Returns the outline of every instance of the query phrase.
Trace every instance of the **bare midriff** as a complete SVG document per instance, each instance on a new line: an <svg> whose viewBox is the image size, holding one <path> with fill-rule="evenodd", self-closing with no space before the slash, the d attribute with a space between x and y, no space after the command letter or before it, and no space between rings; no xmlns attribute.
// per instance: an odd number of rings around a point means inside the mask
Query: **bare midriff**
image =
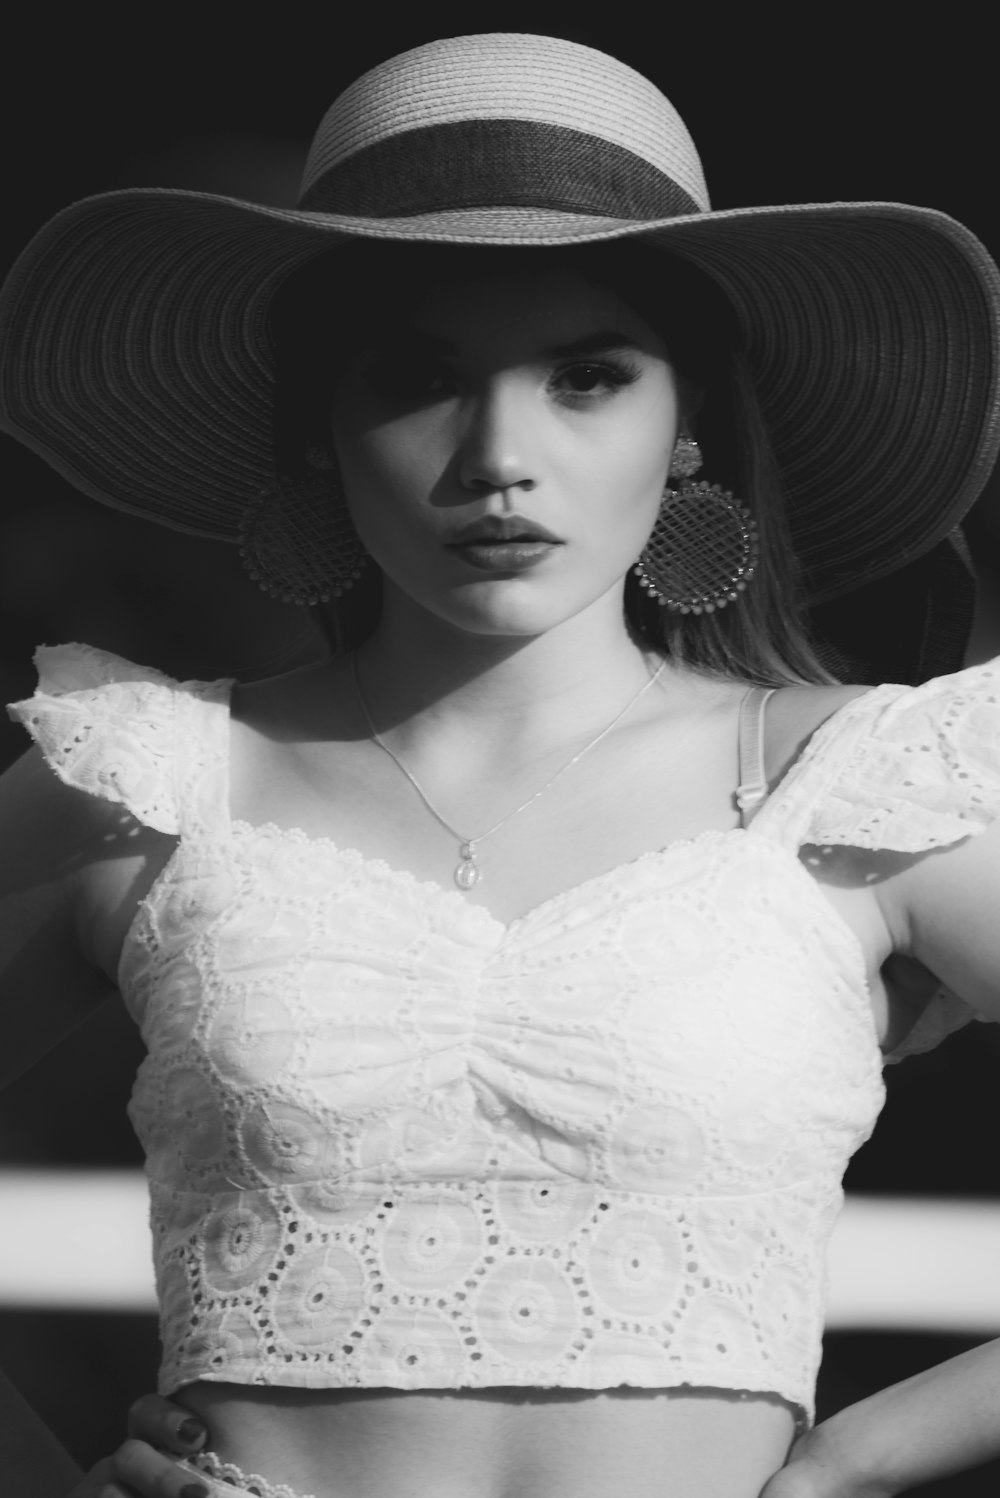
<svg viewBox="0 0 1000 1498"><path fill-rule="evenodd" d="M794 1417L789 1405L768 1395L739 1396L718 1391L619 1388L604 1390L493 1388L474 1390L299 1390L198 1383L176 1397L208 1423L214 1452L223 1460L315 1498L757 1498L766 1480L782 1465L793 1437Z"/></svg>

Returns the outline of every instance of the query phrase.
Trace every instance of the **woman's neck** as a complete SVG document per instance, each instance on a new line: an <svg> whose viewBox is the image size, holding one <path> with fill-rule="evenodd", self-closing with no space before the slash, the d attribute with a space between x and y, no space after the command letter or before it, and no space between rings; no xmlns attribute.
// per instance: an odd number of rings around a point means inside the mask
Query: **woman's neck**
<svg viewBox="0 0 1000 1498"><path fill-rule="evenodd" d="M601 725L643 684L661 662L631 635L618 603L617 611L591 609L533 638L460 632L439 619L423 615L397 622L390 612L357 654L358 679L377 729L392 735L397 746L422 746L431 736L440 746L444 740L515 750L517 744L542 752Z"/></svg>

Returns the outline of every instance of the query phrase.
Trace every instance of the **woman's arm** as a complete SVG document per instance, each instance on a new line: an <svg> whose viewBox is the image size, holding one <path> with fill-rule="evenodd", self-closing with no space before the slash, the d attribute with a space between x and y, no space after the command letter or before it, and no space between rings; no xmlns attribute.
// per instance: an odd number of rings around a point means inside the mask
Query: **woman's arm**
<svg viewBox="0 0 1000 1498"><path fill-rule="evenodd" d="M60 782L35 748L31 749L0 778L0 1085L15 1078L68 1034L116 989L96 958L85 891L93 872L117 863L128 872L115 885L127 889L133 863L143 863L134 826L125 826L121 809ZM128 1441L84 1476L62 1445L0 1373L0 1493L15 1498L192 1498L207 1495L207 1487L152 1445L186 1456L203 1444L204 1431L192 1442L177 1438L187 1411L166 1412L165 1400L156 1405L156 1418L142 1414Z"/></svg>
<svg viewBox="0 0 1000 1498"><path fill-rule="evenodd" d="M984 1016L1000 1022L1000 822L995 822L981 833L917 858L881 886L879 897L897 952L915 959Z"/></svg>
<svg viewBox="0 0 1000 1498"><path fill-rule="evenodd" d="M61 783L33 748L0 777L0 1059L0 1086L18 1076L87 1017L114 990L112 981L84 952L81 892L88 868L113 853L115 807Z"/></svg>
<svg viewBox="0 0 1000 1498"><path fill-rule="evenodd" d="M1000 1457L1000 1342L989 1342L850 1406L820 1424L796 1443L785 1468L766 1485L761 1498L889 1498L924 1483L947 1477Z"/></svg>
<svg viewBox="0 0 1000 1498"><path fill-rule="evenodd" d="M990 1342L847 1407L796 1442L785 1468L766 1486L762 1498L886 1498L1000 1457L1000 1340ZM898 952L919 962L985 1016L1000 1021L1000 823L982 833L917 859L882 885L878 896Z"/></svg>

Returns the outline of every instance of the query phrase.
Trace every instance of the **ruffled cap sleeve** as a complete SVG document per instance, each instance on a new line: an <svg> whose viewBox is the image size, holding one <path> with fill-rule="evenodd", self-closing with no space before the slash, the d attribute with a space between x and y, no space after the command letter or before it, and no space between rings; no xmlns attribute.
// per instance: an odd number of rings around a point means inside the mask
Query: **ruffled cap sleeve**
<svg viewBox="0 0 1000 1498"><path fill-rule="evenodd" d="M79 643L39 648L34 656L40 679L34 697L8 706L8 714L25 727L54 771L64 782L128 809L140 822L166 834L183 832L186 764L190 761L192 740L200 737L185 708L219 684L180 684L155 669L136 665L115 655Z"/></svg>
<svg viewBox="0 0 1000 1498"><path fill-rule="evenodd" d="M880 686L849 703L822 726L757 817L753 828L791 847L848 845L859 848L917 852L945 846L979 833L1000 816L1000 661L994 661L914 687ZM953 1031L982 1015L944 986L936 992L903 1042L885 1058L891 1062L932 1048Z"/></svg>
<svg viewBox="0 0 1000 1498"><path fill-rule="evenodd" d="M944 846L980 832L1000 815L1000 660L913 687L891 685L878 687L849 703L815 733L808 747L757 817L754 828L789 845L839 845L913 852Z"/></svg>

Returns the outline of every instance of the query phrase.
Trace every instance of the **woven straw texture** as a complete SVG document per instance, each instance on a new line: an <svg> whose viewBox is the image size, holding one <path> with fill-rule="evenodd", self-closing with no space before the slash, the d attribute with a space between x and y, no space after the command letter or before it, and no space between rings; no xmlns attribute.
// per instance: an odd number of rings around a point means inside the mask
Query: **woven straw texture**
<svg viewBox="0 0 1000 1498"><path fill-rule="evenodd" d="M649 81L629 67L593 49L555 38L499 33L432 43L388 60L357 80L335 101L320 124L307 161L302 186L304 195L328 169L365 147L412 129L475 119L517 119L561 126L608 140L645 159L685 189L703 211L711 206L696 146L676 110Z"/></svg>
<svg viewBox="0 0 1000 1498"><path fill-rule="evenodd" d="M730 297L743 328L753 375L792 504L792 533L814 603L889 572L941 541L973 503L991 471L1000 441L996 386L1000 347L1000 273L974 235L942 213L890 203L792 205L634 220L529 206L444 207L399 218L276 209L201 193L139 188L84 200L52 219L25 250L0 293L0 424L97 500L183 530L235 541L245 512L273 476L273 387L266 317L272 294L289 273L341 242L362 239L556 247L632 236L689 259L715 278ZM696 154L672 107L644 78L593 50L550 38L486 36L441 41L394 59L353 85L324 120L310 164L311 177L394 130L506 110L582 134L593 129L651 169L705 195Z"/></svg>

